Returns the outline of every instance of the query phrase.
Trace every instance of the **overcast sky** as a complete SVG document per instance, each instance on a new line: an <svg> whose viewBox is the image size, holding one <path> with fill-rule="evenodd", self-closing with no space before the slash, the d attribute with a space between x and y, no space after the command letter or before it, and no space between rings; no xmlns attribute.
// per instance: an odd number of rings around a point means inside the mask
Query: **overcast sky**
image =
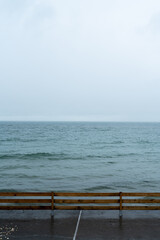
<svg viewBox="0 0 160 240"><path fill-rule="evenodd" d="M132 1L126 0L0 0L0 120L59 120L114 121L160 121L160 0L136 0Z"/></svg>

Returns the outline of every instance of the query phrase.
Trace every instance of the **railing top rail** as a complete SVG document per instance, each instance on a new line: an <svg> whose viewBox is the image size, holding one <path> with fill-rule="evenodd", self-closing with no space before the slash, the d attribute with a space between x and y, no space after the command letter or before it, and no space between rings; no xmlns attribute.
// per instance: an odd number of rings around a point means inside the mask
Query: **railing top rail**
<svg viewBox="0 0 160 240"><path fill-rule="evenodd" d="M69 197L104 197L115 196L119 196L119 193L89 193L83 192L85 193L80 192L82 193L78 192L80 193L76 192L78 193L74 192L76 193L68 192L69 193L65 192L54 192L54 196L59 196L57 197L61 196L60 197L64 196Z"/></svg>
<svg viewBox="0 0 160 240"><path fill-rule="evenodd" d="M122 192L122 196L126 197L124 196L129 197L160 197L160 192L152 192L148 193L136 192L138 193L134 192L131 193L127 192Z"/></svg>
<svg viewBox="0 0 160 240"><path fill-rule="evenodd" d="M112 197L117 196L117 197L121 195L121 196L126 197L160 197L160 192L123 192L104 192L100 193L86 192L0 192L0 196L43 196L52 196L53 193L54 195L54 197Z"/></svg>
<svg viewBox="0 0 160 240"><path fill-rule="evenodd" d="M53 194L50 192L0 192L0 196L50 196Z"/></svg>

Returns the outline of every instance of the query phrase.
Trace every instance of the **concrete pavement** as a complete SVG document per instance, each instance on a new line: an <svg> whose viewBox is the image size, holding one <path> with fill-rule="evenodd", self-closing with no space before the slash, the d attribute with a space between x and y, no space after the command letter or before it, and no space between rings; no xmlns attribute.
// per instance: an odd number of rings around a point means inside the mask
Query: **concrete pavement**
<svg viewBox="0 0 160 240"><path fill-rule="evenodd" d="M144 239L149 240L155 240L160 239L160 211L124 211L121 220L119 217L119 211L83 211L81 217L77 233L76 240L104 240L108 239L119 240L140 240ZM0 240L4 240L8 239L13 240L18 240L22 239L31 240L52 240L73 239L76 227L79 214L79 211L55 211L53 219L50 215L51 211L0 211Z"/></svg>

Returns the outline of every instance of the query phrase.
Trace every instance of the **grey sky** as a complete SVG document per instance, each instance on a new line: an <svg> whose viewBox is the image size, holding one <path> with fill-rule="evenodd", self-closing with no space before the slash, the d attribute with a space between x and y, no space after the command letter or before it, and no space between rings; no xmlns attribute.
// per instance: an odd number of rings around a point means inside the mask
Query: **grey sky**
<svg viewBox="0 0 160 240"><path fill-rule="evenodd" d="M105 121L160 121L160 112L159 107L160 99L160 0L137 0L133 1L123 0L34 0L0 0L0 120L98 120Z"/></svg>

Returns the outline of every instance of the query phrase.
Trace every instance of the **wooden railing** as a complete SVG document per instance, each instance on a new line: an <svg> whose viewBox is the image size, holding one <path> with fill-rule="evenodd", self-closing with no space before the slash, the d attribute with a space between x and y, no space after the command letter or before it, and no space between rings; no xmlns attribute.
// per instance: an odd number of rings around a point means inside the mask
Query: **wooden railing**
<svg viewBox="0 0 160 240"><path fill-rule="evenodd" d="M48 210L52 209L52 205L53 193L45 192L0 192L0 210Z"/></svg>
<svg viewBox="0 0 160 240"><path fill-rule="evenodd" d="M160 193L121 193L123 192L117 193L79 193L45 192L0 192L0 210L118 210L122 211L123 210L160 210Z"/></svg>

